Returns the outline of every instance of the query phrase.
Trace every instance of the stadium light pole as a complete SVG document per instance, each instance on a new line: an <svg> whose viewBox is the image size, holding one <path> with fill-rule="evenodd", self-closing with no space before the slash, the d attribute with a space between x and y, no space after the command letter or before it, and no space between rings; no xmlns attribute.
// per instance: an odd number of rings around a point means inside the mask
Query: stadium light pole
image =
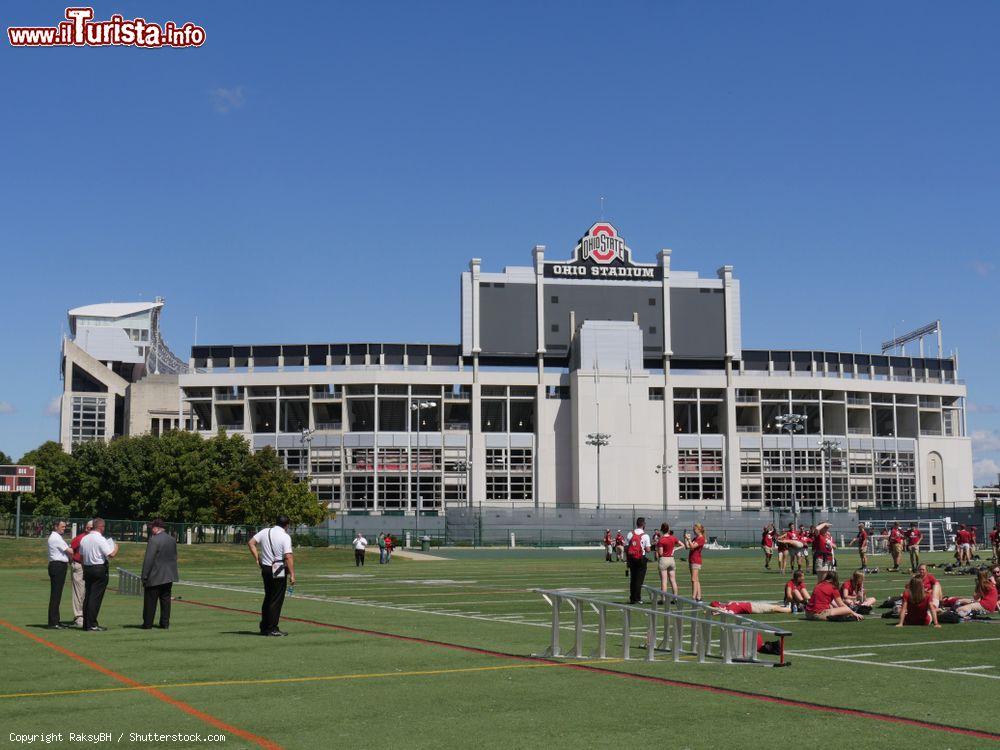
<svg viewBox="0 0 1000 750"><path fill-rule="evenodd" d="M796 477L795 468L795 454L794 437L795 433L804 430L807 417L801 414L788 413L784 415L779 415L775 418L775 422L778 426L779 430L787 431L790 437L791 447L791 497L793 516L797 525Z"/></svg>
<svg viewBox="0 0 1000 750"><path fill-rule="evenodd" d="M305 463L300 455L299 468L300 482L306 478L306 473L305 469L309 462L309 454L314 434L316 430L311 428L302 428L300 436L300 443L303 447L305 454Z"/></svg>
<svg viewBox="0 0 1000 750"><path fill-rule="evenodd" d="M668 474L672 473L674 466L675 465L666 463L666 458L664 457L663 463L657 464L655 468L656 473L663 475L663 510L668 510Z"/></svg>
<svg viewBox="0 0 1000 750"><path fill-rule="evenodd" d="M827 495L825 504L828 511L833 512L832 491L832 456L834 452L840 452L840 441L827 439L820 442L820 449L827 459L827 475L830 491Z"/></svg>
<svg viewBox="0 0 1000 750"><path fill-rule="evenodd" d="M465 459L461 459L456 462L456 469L464 473L465 477L465 490L467 506L471 508L472 507L470 487L471 481L470 473L472 462Z"/></svg>
<svg viewBox="0 0 1000 750"><path fill-rule="evenodd" d="M417 485L416 497L417 501L415 515L415 529L419 531L419 515L421 508L420 474L420 462L421 448L420 443L421 421L421 410L426 409L435 408L437 403L433 401L419 401L410 405L411 412L415 412L416 416L417 428L416 433L417 437L416 462L416 487Z"/></svg>
<svg viewBox="0 0 1000 750"><path fill-rule="evenodd" d="M598 432L588 434L586 444L595 446L597 450L597 509L601 509L601 447L609 445L610 434Z"/></svg>

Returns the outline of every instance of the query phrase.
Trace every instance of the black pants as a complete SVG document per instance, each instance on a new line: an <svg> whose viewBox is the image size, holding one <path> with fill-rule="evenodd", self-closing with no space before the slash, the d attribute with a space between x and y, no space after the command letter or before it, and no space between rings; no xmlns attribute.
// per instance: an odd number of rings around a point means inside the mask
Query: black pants
<svg viewBox="0 0 1000 750"><path fill-rule="evenodd" d="M265 592L261 610L260 633L265 634L277 630L286 590L287 580L287 575L279 578L275 578L270 567L261 565L261 571Z"/></svg>
<svg viewBox="0 0 1000 750"><path fill-rule="evenodd" d="M361 549L355 549L355 558L356 566L364 566L365 550Z"/></svg>
<svg viewBox="0 0 1000 750"><path fill-rule="evenodd" d="M48 626L54 626L60 623L59 611L62 593L67 575L68 563L56 561L50 561L48 564L48 573L50 580L50 594L48 612Z"/></svg>
<svg viewBox="0 0 1000 750"><path fill-rule="evenodd" d="M83 570L85 589L83 609L83 628L87 629L98 626L98 616L109 579L108 566L104 565L84 565Z"/></svg>
<svg viewBox="0 0 1000 750"><path fill-rule="evenodd" d="M172 582L152 586L145 586L144 591L143 616L143 627L148 628L152 627L158 603L160 608L160 615L159 624L161 628L168 628L170 619Z"/></svg>
<svg viewBox="0 0 1000 750"><path fill-rule="evenodd" d="M642 597L642 588L646 575L648 562L646 557L638 558L628 558L627 563L630 580L630 603L635 604L641 603Z"/></svg>

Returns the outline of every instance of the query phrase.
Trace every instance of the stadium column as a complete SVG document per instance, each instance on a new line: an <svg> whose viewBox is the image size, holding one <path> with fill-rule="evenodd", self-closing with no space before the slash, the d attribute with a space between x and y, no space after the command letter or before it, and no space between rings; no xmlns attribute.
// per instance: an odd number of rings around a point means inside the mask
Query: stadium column
<svg viewBox="0 0 1000 750"><path fill-rule="evenodd" d="M477 499L481 502L485 497L486 482L485 477L485 451L481 420L481 389L479 367L479 355L481 351L479 326L480 320L480 307L479 290L481 267L481 259L473 258L470 262L472 316L471 327L473 367L471 393L471 426L469 444L470 480L468 490L471 502Z"/></svg>
<svg viewBox="0 0 1000 750"><path fill-rule="evenodd" d="M676 439L673 428L673 396L670 375L672 348L670 302L670 271L671 249L662 249L657 256L662 269L662 300L663 360L663 403L662 420L663 430L661 463L666 466L671 465L675 467L673 471L662 470L663 509L668 509L671 505L671 499L677 500L679 491L676 468L677 460Z"/></svg>
<svg viewBox="0 0 1000 750"><path fill-rule="evenodd" d="M544 263L545 245L536 245L533 250L533 256L535 271L536 295L537 383L535 400L534 439L532 469L532 491L533 505L537 508L540 504L539 495L542 486L541 479L542 455L553 457L552 463L545 461L545 465L554 465L554 444L554 439L546 439L546 445L542 446L541 429L543 410L547 405L545 397L545 376L544 357L546 352L545 343L544 296L545 292L544 279Z"/></svg>
<svg viewBox="0 0 1000 750"><path fill-rule="evenodd" d="M740 507L740 460L739 435L736 429L735 384L733 370L733 362L739 353L735 351L737 337L735 315L733 276L733 266L725 265L718 269L718 276L723 282L726 344L725 355L726 381L726 399L725 403L726 417L725 442L726 449L725 478L725 505L727 512Z"/></svg>

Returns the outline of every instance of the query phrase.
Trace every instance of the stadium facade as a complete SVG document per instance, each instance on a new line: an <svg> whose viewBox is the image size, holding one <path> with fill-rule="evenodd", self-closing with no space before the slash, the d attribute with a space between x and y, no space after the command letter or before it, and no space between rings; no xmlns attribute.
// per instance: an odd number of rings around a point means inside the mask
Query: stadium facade
<svg viewBox="0 0 1000 750"><path fill-rule="evenodd" d="M727 265L710 278L671 268L671 251L662 249L653 265L638 263L614 226L602 220L586 231L568 260L548 261L544 246L534 247L531 265L489 273L476 258L461 275L461 339L459 344L387 343L249 344L194 346L186 364L170 353L158 331L162 302L94 305L69 311L71 337L64 340L61 439L67 449L81 441L172 429L241 432L256 450L271 446L322 501L337 510L390 514L440 511L450 505L506 504L513 507L652 507L724 510L933 507L973 504L972 457L966 426L966 392L955 357L918 355L742 348L740 284ZM801 414L801 432L783 431L780 417Z"/></svg>

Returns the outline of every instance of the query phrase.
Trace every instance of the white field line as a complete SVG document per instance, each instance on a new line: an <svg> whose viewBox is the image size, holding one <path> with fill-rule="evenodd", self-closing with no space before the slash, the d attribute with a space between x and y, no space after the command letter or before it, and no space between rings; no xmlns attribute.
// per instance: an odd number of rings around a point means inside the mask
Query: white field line
<svg viewBox="0 0 1000 750"><path fill-rule="evenodd" d="M908 664L901 664L880 662L863 659L855 659L839 658L835 656L827 656L795 651L785 651L788 656L824 660L836 662L857 664L880 667L928 672L967 677L968 676L1000 680L1000 675L983 674L978 672L958 672L954 670L915 666ZM911 644L893 644L897 645L913 645Z"/></svg>
<svg viewBox="0 0 1000 750"><path fill-rule="evenodd" d="M799 655L841 650L856 650L859 648L866 649L934 645L977 643L996 641L1000 641L1000 637L994 637L992 638L968 639L942 640L915 642L901 642L884 644L867 644L860 646L856 644L807 649L798 651Z"/></svg>
<svg viewBox="0 0 1000 750"><path fill-rule="evenodd" d="M995 668L994 665L980 665L978 666L954 667L953 666L952 671L957 672L971 672L975 670L987 669L991 669Z"/></svg>
<svg viewBox="0 0 1000 750"><path fill-rule="evenodd" d="M865 657L875 656L875 654L871 652L866 653L848 654L840 655L836 655L835 658L840 659L853 659Z"/></svg>
<svg viewBox="0 0 1000 750"><path fill-rule="evenodd" d="M936 661L933 659L915 659L913 660L902 660L890 662L892 664L909 664L926 663L930 663Z"/></svg>

